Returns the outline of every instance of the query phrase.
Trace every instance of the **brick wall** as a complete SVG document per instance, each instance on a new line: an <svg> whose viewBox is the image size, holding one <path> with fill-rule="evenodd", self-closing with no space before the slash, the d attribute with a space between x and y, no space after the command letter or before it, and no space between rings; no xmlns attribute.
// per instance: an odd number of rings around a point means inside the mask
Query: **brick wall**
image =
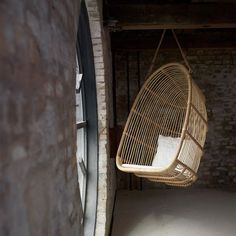
<svg viewBox="0 0 236 236"><path fill-rule="evenodd" d="M109 140L109 126L111 118L109 114L112 114L110 104L112 104L110 93L111 89L112 74L111 67L110 42L109 33L106 28L103 27L102 12L102 1L86 0L89 16L94 55L95 68L97 91L98 120L99 138L99 149L98 190L97 220L96 225L96 236L108 235L109 234L115 191L115 176L114 159L110 159Z"/></svg>
<svg viewBox="0 0 236 236"><path fill-rule="evenodd" d="M229 49L189 49L187 52L188 59L194 71L193 78L202 90L206 97L206 103L209 121L209 127L204 154L199 171L199 178L197 182L194 186L217 187L224 188L232 188L236 187L236 92L236 49L227 48ZM131 51L117 51L115 55L116 93L117 125L124 126L128 113L128 93L130 97L129 101L131 105L139 89L139 80L141 85L143 84L145 75L153 56L154 51L150 50L140 51L141 52ZM182 59L178 50L161 50L156 64L156 68L164 63L183 60ZM119 177L119 188L125 188L127 181L123 174ZM160 185L144 181L143 188L152 188ZM129 92L127 89L127 70L129 79ZM137 60L138 56L140 61L139 65L140 69L139 73Z"/></svg>
<svg viewBox="0 0 236 236"><path fill-rule="evenodd" d="M50 1L43 0L39 1L25 0L26 1L9 0L0 2L0 69L1 73L0 86L0 177L1 181L0 194L0 235L40 235L82 235L81 218L81 207L77 180L75 136L74 88L75 84L75 47L79 5L79 1L70 0Z"/></svg>

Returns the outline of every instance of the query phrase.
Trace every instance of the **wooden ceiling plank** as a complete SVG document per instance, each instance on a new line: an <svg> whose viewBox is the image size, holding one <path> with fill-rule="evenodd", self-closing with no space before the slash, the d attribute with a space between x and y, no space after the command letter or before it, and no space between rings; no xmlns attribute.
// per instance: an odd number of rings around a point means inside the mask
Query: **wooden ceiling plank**
<svg viewBox="0 0 236 236"><path fill-rule="evenodd" d="M236 3L202 3L194 4L186 4L148 5L141 4L135 5L124 4L122 5L109 5L109 19L107 22L108 26L111 26L112 30L145 30L168 29L191 29L214 28L236 28Z"/></svg>

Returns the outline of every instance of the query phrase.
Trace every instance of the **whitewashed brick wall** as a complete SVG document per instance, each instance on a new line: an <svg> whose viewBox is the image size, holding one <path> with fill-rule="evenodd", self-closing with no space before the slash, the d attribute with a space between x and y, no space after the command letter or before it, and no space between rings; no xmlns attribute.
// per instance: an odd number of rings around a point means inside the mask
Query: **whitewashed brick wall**
<svg viewBox="0 0 236 236"><path fill-rule="evenodd" d="M110 46L109 35L102 25L102 2L94 0L86 0L90 23L90 27L93 46L95 68L97 92L98 119L99 143L99 158L98 195L97 218L95 236L104 236L108 235L110 226L114 198L115 186L115 179L114 160L110 159L109 148L109 114L111 113L109 110L109 103L112 102L108 98L109 85L112 79L111 67Z"/></svg>

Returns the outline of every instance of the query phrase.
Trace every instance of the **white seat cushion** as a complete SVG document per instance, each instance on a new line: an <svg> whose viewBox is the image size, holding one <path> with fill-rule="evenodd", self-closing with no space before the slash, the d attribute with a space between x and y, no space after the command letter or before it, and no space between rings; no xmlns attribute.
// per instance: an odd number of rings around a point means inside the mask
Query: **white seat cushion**
<svg viewBox="0 0 236 236"><path fill-rule="evenodd" d="M153 167L165 168L169 166L174 160L176 156L180 142L181 139L180 138L176 138L160 135L159 134L158 142L158 146L157 151L154 157L152 164Z"/></svg>

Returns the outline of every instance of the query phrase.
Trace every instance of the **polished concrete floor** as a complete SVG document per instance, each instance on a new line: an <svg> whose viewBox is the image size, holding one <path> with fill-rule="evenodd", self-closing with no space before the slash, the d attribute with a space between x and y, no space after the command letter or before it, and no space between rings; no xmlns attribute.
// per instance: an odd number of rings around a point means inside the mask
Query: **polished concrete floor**
<svg viewBox="0 0 236 236"><path fill-rule="evenodd" d="M181 189L173 189L169 190L156 190L134 191L118 191L114 214L112 232L112 236L236 236L236 193L217 190Z"/></svg>

